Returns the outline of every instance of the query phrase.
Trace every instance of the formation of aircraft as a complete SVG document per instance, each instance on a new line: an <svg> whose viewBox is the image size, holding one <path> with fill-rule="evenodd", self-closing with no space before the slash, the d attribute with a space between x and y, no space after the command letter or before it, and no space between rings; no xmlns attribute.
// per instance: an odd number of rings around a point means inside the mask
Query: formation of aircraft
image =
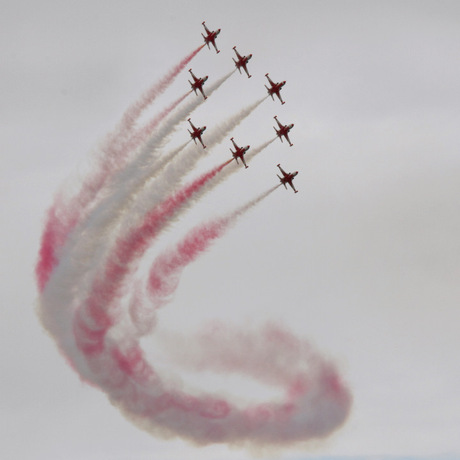
<svg viewBox="0 0 460 460"><path fill-rule="evenodd" d="M277 135L280 139L282 143L283 141L282 137L283 135L291 147L293 145L290 140L288 135L289 131L293 128L294 124L286 125L281 124L277 118L277 116L273 116L276 121L278 125L279 129L274 128Z"/></svg>
<svg viewBox="0 0 460 460"><path fill-rule="evenodd" d="M248 61L252 58L252 54L250 54L246 56L241 56L236 49L236 46L234 46L233 49L235 52L238 60L237 61L233 58L232 58L240 74L241 74L241 68L243 68L249 79L251 76L247 69L247 65Z"/></svg>
<svg viewBox="0 0 460 460"><path fill-rule="evenodd" d="M211 31L206 27L205 22L204 20L201 25L203 25L207 35L205 36L202 34L203 37L206 45L208 46L208 49L210 49L210 42L214 47L217 53L221 52L217 48L215 41L218 34L220 33L221 29L219 29L215 31Z"/></svg>
<svg viewBox="0 0 460 460"><path fill-rule="evenodd" d="M298 174L298 170L292 173L286 173L281 167L279 163L278 165L277 165L283 175L283 178L278 175L277 175L280 180L280 181L284 186L287 190L287 188L286 184L289 184L296 194L299 191L294 188L293 181L294 177Z"/></svg>
<svg viewBox="0 0 460 460"><path fill-rule="evenodd" d="M245 167L245 168L249 168L248 167L245 162L244 155L246 152L250 147L248 144L246 147L238 147L234 140L233 136L230 140L231 140L235 149L235 153L230 147L230 150L233 156L237 163L238 163L238 158L241 160Z"/></svg>
<svg viewBox="0 0 460 460"><path fill-rule="evenodd" d="M203 78L198 78L193 74L192 69L188 69L194 81L192 84L189 79L190 86L191 84L192 89L195 93L197 96L197 90L199 90L203 96L204 99L208 99L203 90L203 86L207 79L208 79L208 75Z"/></svg>
<svg viewBox="0 0 460 460"><path fill-rule="evenodd" d="M269 95L273 98L271 99L274 100L273 94L274 95L275 94L279 99L282 104L286 103L283 101L281 97L280 92L282 88L286 83L286 81L283 81L278 83L274 83L270 78L268 73L264 75L267 77L269 83L270 83L271 87L269 88L265 85Z"/></svg>
<svg viewBox="0 0 460 460"><path fill-rule="evenodd" d="M200 127L195 127L191 121L191 118L188 118L188 122L189 122L191 126L193 131L188 130L191 136L195 143L196 145L196 140L198 139L201 144L205 149L206 147L203 142L201 137L203 133L206 129L206 126Z"/></svg>
<svg viewBox="0 0 460 460"><path fill-rule="evenodd" d="M283 106L285 103L281 96L280 92L286 83L286 81L282 81L276 83L271 80L267 72L265 76L268 80L270 86L264 85L273 101L275 94ZM252 57L252 54L245 56L240 55L234 45L233 49L236 54L236 59L232 58L234 63L240 74L242 74L242 69L244 70L248 78L252 78L247 67L249 61ZM277 123L277 127L274 127L276 134L283 143L283 136L290 146L292 145L288 134L295 124L284 125L278 120L277 116L273 116ZM217 47L216 43L216 39L222 29L211 31L207 28L204 20L202 24L206 32L206 36L202 33L206 45L210 48L212 44L217 54L221 52ZM277 176L286 189L288 184L296 194L298 192L292 182L299 172L285 172L279 164L277 166L283 176L277 175ZM239 147L232 136L231 141L235 150L229 149L237 163L241 160L245 168L248 168L244 156L246 152L250 147L248 144L246 147ZM203 89L203 85L209 77L197 78L193 73L191 68L189 70L194 82L189 81L193 91L198 95L197 91L199 90L206 101L207 98ZM188 130L196 145L198 139L204 149L205 147L201 137L207 126L201 127L195 127L189 118L188 120L193 131Z"/></svg>

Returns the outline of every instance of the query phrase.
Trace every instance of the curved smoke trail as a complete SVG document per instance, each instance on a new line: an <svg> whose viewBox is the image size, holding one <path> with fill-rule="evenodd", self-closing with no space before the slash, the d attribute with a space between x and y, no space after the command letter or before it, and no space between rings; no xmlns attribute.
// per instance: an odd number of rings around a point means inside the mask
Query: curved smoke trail
<svg viewBox="0 0 460 460"><path fill-rule="evenodd" d="M168 350L170 358L185 368L226 373L237 373L281 389L283 397L278 400L242 406L231 400L210 393L188 392L169 383L147 359L140 343L141 336L155 331L156 311L170 300L178 286L182 271L205 251L243 215L272 193L279 185L275 186L228 215L199 225L174 246L157 257L150 268L146 289L133 279L144 253L168 227L199 200L238 169L232 158L185 184L181 183L198 161L224 139L264 101L265 97L244 108L206 134L207 150L187 143L169 152L164 151L169 138L190 113L204 101L198 97L185 104L186 93L140 128L135 127L142 113L172 82L204 45L192 52L127 110L117 128L104 143L93 173L83 180L79 192L70 200L59 194L48 214L36 269L37 282L40 294L38 312L43 325L50 333L70 364L85 381L102 389L127 417L147 431L164 436L180 436L198 444L222 442L245 445L288 444L328 436L346 420L351 404L351 396L333 364L314 351L308 342L299 339L283 328L269 324L252 333L218 324L191 339L170 335ZM273 138L248 152L247 158L251 159L273 143ZM208 96L218 89L236 70L232 70L207 90Z"/></svg>

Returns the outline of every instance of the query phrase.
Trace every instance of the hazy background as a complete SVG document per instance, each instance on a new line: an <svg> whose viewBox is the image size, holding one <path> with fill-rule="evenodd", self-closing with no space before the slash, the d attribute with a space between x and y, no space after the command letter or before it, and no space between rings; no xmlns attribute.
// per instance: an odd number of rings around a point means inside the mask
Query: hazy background
<svg viewBox="0 0 460 460"><path fill-rule="evenodd" d="M277 141L194 210L163 239L183 234L191 225L234 208L276 183L276 163L300 172L295 181L299 194L279 189L243 219L199 261L187 270L175 299L159 316L164 328L187 331L214 319L256 326L268 320L281 321L337 362L355 397L350 420L332 438L303 450L280 452L280 459L379 455L407 459L460 454L460 367L459 352L460 248L460 90L460 3L455 1L243 1L42 1L0 1L0 142L2 165L0 172L1 243L1 457L15 459L183 459L244 460L251 454L217 445L199 449L177 440L157 440L127 422L101 392L82 384L41 327L34 312L36 290L33 275L45 213L61 183L87 165L89 154L117 121L129 103L202 42L202 20L212 29L222 28L217 41L221 54L204 48L191 65L197 75L209 75L210 82L231 71L234 44L242 54L254 53L249 65L252 78L236 73L192 115L197 124L212 125L263 96L266 71L275 81L288 80L282 92L286 105L266 100L233 134L240 144L258 145L274 136L273 116L295 125L290 134L294 147ZM211 392L215 385L237 395L249 395L259 390L247 381L206 376L195 381ZM158 110L190 88L185 72L159 101ZM229 140L212 152L201 168L229 157ZM177 142L188 139L185 122Z"/></svg>

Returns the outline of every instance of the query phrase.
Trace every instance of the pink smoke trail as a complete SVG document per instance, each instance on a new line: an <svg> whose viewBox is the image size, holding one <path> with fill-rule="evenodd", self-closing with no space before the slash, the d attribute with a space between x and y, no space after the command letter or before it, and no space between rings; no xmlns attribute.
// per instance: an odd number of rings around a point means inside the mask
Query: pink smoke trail
<svg viewBox="0 0 460 460"><path fill-rule="evenodd" d="M201 45L188 55L157 83L145 92L138 101L133 104L125 113L122 120L122 125L128 130L137 120L148 106L153 103L156 98L166 90L179 73L183 70L205 45Z"/></svg>

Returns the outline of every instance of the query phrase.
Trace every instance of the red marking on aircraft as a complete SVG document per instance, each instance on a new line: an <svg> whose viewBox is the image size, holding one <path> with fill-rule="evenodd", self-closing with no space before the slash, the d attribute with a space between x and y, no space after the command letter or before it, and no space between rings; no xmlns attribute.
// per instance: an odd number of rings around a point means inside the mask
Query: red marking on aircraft
<svg viewBox="0 0 460 460"><path fill-rule="evenodd" d="M279 163L278 165L277 165L284 177L280 177L278 174L277 176L280 180L280 182L285 186L286 190L287 188L286 184L289 184L296 194L298 192L295 188L293 184L293 181L294 177L298 174L298 170L292 173L286 173L281 167Z"/></svg>
<svg viewBox="0 0 460 460"><path fill-rule="evenodd" d="M192 69L189 69L189 71L194 80L193 84L189 79L190 86L191 84L192 89L195 93L197 96L197 91L198 89L206 100L207 98L208 97L204 94L203 87L204 84L208 78L208 75L203 78L198 78L193 74Z"/></svg>
<svg viewBox="0 0 460 460"><path fill-rule="evenodd" d="M245 162L244 155L246 152L250 147L248 144L246 147L238 147L234 140L233 136L230 140L231 140L235 149L234 153L230 147L230 150L233 156L237 163L238 163L238 158L241 159L242 163L244 164L245 168L249 168L248 167Z"/></svg>
<svg viewBox="0 0 460 460"><path fill-rule="evenodd" d="M214 47L217 53L221 52L218 50L216 45L215 40L218 34L220 33L221 29L217 29L216 31L211 31L206 27L205 22L203 20L202 24L204 27L207 35L205 37L202 33L202 35L205 41L205 43L208 47L209 50L210 48L209 44L211 43Z"/></svg>
<svg viewBox="0 0 460 460"><path fill-rule="evenodd" d="M196 140L198 139L203 147L203 148L207 148L206 147L203 143L201 136L206 129L206 126L200 127L195 127L191 121L190 117L188 120L192 128L193 132L189 130L188 131L190 134L196 145Z"/></svg>
<svg viewBox="0 0 460 460"><path fill-rule="evenodd" d="M282 143L283 141L282 137L283 135L291 147L293 145L290 140L288 135L289 131L293 128L294 124L286 125L281 124L278 120L276 115L274 117L279 127L278 131L275 126L274 128L278 136L280 139Z"/></svg>
<svg viewBox="0 0 460 460"><path fill-rule="evenodd" d="M265 74L271 86L269 89L265 84L266 90L267 88L268 94L272 97L273 101L274 99L273 95L276 94L282 104L286 103L282 100L280 93L280 91L284 85L285 85L286 81L275 83L271 80L268 73L267 74Z"/></svg>
<svg viewBox="0 0 460 460"><path fill-rule="evenodd" d="M236 46L233 47L238 59L237 61L233 58L232 58L235 63L236 66L240 73L241 75L241 69L242 67L245 71L249 79L251 76L247 69L247 65L248 61L252 58L252 54L245 56L241 56L236 49Z"/></svg>

